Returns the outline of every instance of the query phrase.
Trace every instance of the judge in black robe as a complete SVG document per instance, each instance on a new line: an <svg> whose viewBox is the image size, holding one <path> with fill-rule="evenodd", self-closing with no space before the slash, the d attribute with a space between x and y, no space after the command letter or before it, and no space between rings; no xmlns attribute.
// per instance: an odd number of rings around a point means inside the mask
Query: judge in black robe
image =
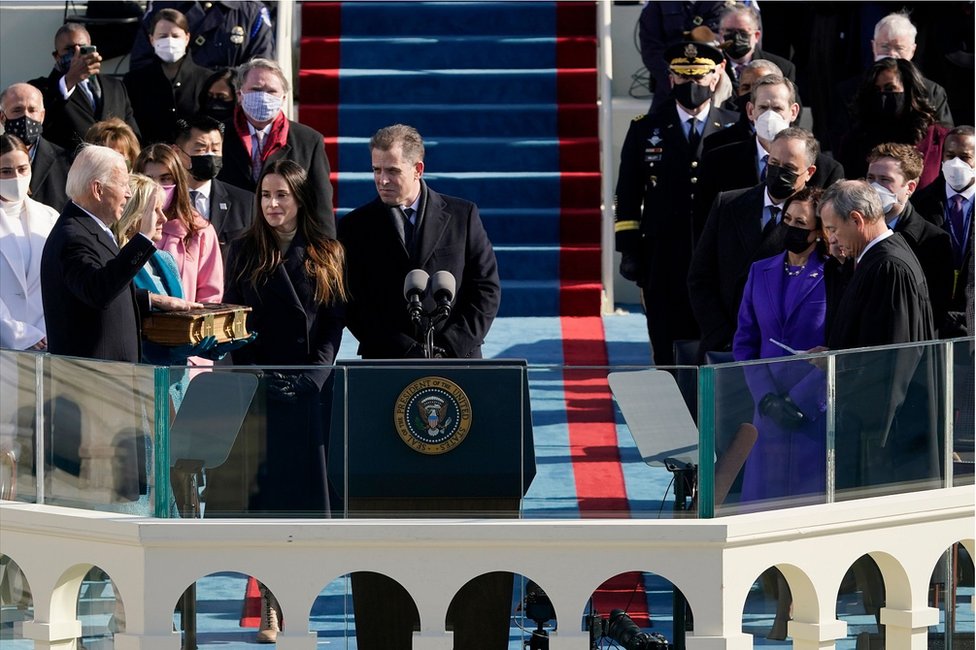
<svg viewBox="0 0 976 650"><path fill-rule="evenodd" d="M939 479L941 438L938 416L938 350L933 346L917 346L842 354L836 356L836 485L840 489ZM830 239L855 260L854 271L841 299L828 337L828 347L837 350L904 343L920 343L933 339L935 334L927 284L920 264L902 236L887 229L879 201L872 188L862 181L842 181L827 189L819 210Z"/></svg>

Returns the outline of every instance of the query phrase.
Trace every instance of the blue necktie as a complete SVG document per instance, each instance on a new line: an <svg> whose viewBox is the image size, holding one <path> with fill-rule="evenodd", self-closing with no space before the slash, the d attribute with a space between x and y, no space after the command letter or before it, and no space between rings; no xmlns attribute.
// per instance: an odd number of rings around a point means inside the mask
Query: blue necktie
<svg viewBox="0 0 976 650"><path fill-rule="evenodd" d="M415 210L411 207L407 207L402 210L404 217L403 221L404 233L404 243L406 248L409 249L412 247L415 227L411 220L415 212Z"/></svg>
<svg viewBox="0 0 976 650"><path fill-rule="evenodd" d="M955 265L956 269L961 268L963 253L963 247L966 235L965 230L965 222L963 206L963 198L961 194L956 194L950 198L951 204L949 208L949 215L950 237L952 241Z"/></svg>
<svg viewBox="0 0 976 650"><path fill-rule="evenodd" d="M762 157L760 167L760 182L765 182L767 173L769 154L767 154Z"/></svg>

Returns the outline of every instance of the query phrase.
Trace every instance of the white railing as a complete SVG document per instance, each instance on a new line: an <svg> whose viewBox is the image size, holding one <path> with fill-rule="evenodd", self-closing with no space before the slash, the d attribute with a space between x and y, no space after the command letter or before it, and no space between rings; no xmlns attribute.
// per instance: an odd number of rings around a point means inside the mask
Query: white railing
<svg viewBox="0 0 976 650"><path fill-rule="evenodd" d="M756 578L771 565L781 569L794 597L789 633L797 650L834 647L834 640L846 636L846 623L837 619L836 600L843 575L861 555L870 554L882 570L887 601L879 616L886 627L886 647L892 650L927 648L927 627L938 623L938 610L929 607L928 588L934 567L950 545L960 541L973 555L974 490L969 486L708 520L459 521L445 520L218 520L198 521L164 520L9 502L0 503L0 552L18 562L32 589L35 619L22 624L22 633L39 650L55 648L73 649L82 626L76 615L76 599L82 579L93 564L112 576L126 611L126 632L114 636L117 650L179 650L181 637L173 629L173 607L187 586L203 576L222 571L237 571L257 577L274 592L289 623L276 642L281 650L314 650L317 636L308 631L311 606L323 587L342 575L365 570L385 574L402 584L415 600L422 622L413 644L419 650L451 649L452 635L444 630L445 613L454 594L469 580L488 571L509 571L530 578L546 591L562 624L549 641L554 650L586 647L587 633L576 628L588 597L609 577L631 571L653 572L670 580L684 594L694 615L695 629L686 640L688 650L752 648L752 637L741 631L745 599Z"/></svg>

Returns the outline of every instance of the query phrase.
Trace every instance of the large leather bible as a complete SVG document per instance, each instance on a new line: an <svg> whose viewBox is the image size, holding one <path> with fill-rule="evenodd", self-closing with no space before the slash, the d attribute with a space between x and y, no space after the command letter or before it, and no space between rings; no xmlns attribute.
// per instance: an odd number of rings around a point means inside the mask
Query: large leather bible
<svg viewBox="0 0 976 650"><path fill-rule="evenodd" d="M246 306L215 303L202 308L184 311L153 312L143 319L143 339L163 345L195 345L206 337L213 336L220 343L246 338L250 335L246 327L246 317L251 308Z"/></svg>

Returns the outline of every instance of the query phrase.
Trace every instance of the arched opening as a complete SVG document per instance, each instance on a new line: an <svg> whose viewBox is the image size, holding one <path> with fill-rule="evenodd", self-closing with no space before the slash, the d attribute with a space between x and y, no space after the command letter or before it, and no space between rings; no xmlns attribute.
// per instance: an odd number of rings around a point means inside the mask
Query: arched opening
<svg viewBox="0 0 976 650"><path fill-rule="evenodd" d="M753 636L755 645L769 645L779 647L793 647L792 639L788 635L788 622L792 619L793 597L789 583L781 570L776 567L770 567L760 574L748 592L743 609L742 632Z"/></svg>
<svg viewBox="0 0 976 650"><path fill-rule="evenodd" d="M97 566L92 566L81 580L77 596L76 615L81 624L80 645L89 650L113 650L115 634L125 632L126 621L124 604L116 586L107 572Z"/></svg>
<svg viewBox="0 0 976 650"><path fill-rule="evenodd" d="M7 555L0 555L0 645L6 646L18 640L22 640L22 635L17 632L16 624L32 620L34 616L34 611L32 593L27 578L17 563ZM25 640L25 644L34 645ZM19 648L18 644L12 647Z"/></svg>
<svg viewBox="0 0 976 650"><path fill-rule="evenodd" d="M929 588L929 606L939 610L939 624L929 627L929 647L950 647L950 639L952 647L972 647L974 626L974 564L972 556L963 544L955 543L942 555L933 570Z"/></svg>
<svg viewBox="0 0 976 650"><path fill-rule="evenodd" d="M602 583L593 593L583 612L582 630L590 632L590 648L649 648L664 647L693 628L693 613L686 599L679 589L665 577L649 572L625 572L612 577Z"/></svg>
<svg viewBox="0 0 976 650"><path fill-rule="evenodd" d="M847 640L854 641L856 650L868 650L872 648L884 648L885 640L885 627L880 620L880 610L885 606L886 598L885 582L880 567L873 557L866 554L857 559L851 566L845 575L838 590L836 605L837 619L847 622Z"/></svg>
<svg viewBox="0 0 976 650"><path fill-rule="evenodd" d="M187 589L174 605L173 615L174 629L181 632L183 639L182 647L225 645L229 643L259 643L274 644L277 639L277 633L284 626L284 615L272 592L264 588L258 580L246 574L234 571L223 571L209 574L200 578Z"/></svg>

